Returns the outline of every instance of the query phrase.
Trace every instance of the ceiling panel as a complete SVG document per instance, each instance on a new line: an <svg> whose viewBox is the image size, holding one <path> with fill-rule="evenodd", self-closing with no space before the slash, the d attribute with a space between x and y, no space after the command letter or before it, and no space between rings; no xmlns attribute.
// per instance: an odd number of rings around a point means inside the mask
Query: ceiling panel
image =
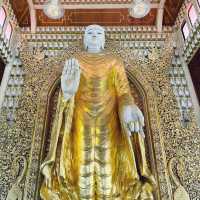
<svg viewBox="0 0 200 200"><path fill-rule="evenodd" d="M78 9L74 10L66 10L63 18L59 20L54 20L50 19L46 16L45 15L42 10L37 10L37 18L38 26L77 26L83 26L91 24L97 24L106 26L107 25L112 26L112 25L116 26L129 25L154 25L155 23L157 10L156 9L152 9L150 13L145 17L141 19L137 19L130 17L127 9L91 9L93 10L87 9L83 9L79 10Z"/></svg>
<svg viewBox="0 0 200 200"><path fill-rule="evenodd" d="M185 0L166 0L165 6L164 9L164 25L168 25L171 26L175 24L175 21L179 11L184 1Z"/></svg>
<svg viewBox="0 0 200 200"><path fill-rule="evenodd" d="M36 10L37 25L40 26L83 26L94 23L97 23L101 25L119 25L117 26L124 25L155 25L156 22L157 10L156 8L151 9L151 12L145 17L141 19L131 18L128 13L128 9L123 8L109 9L111 8L103 9L93 9L73 9L65 10L65 14L63 18L58 20L53 20L44 15L43 11L40 9ZM27 0L9 0L17 17L20 26L23 27L30 26L30 17L28 5ZM184 0L166 0L164 11L164 25L173 25L174 23L180 8ZM96 4L126 4L130 4L131 0L61 0L62 4L67 5L72 4L89 4L87 5ZM46 2L45 0L33 0L33 3L37 6L39 6ZM152 3L159 3L160 0L153 0Z"/></svg>

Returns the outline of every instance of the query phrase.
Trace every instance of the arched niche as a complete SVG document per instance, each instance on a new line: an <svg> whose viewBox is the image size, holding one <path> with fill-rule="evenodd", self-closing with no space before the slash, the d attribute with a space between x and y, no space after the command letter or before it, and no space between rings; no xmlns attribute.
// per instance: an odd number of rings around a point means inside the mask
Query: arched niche
<svg viewBox="0 0 200 200"><path fill-rule="evenodd" d="M52 119L51 117L55 102L56 98L56 93L60 86L61 66L56 66L54 72L52 72L41 89L40 95L38 97L37 115L35 117L35 129L34 129L28 173L26 179L24 194L24 199L39 200L39 190L41 183L42 178L39 169L42 162L45 156L46 150L48 147L48 141L51 123ZM159 175L159 170L157 167L158 164L164 168L164 152L162 152L163 144L162 137L160 129L159 120L159 116L157 111L157 107L156 100L153 90L150 85L140 71L135 68L131 66L127 66L126 70L130 85L134 85L135 89L137 90L141 100L145 117L146 129L146 147L147 155L150 167L157 181L158 187L157 191L155 193L155 200L161 199L160 190Z"/></svg>

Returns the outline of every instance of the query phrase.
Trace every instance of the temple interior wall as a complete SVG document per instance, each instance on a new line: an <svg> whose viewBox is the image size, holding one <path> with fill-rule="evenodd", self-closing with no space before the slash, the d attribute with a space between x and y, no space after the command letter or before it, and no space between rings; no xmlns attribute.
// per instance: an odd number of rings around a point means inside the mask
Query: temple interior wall
<svg viewBox="0 0 200 200"><path fill-rule="evenodd" d="M160 166L161 184L163 180L163 188L160 199L172 199L177 187L173 182L167 167L171 159L176 158L174 170L175 176L179 177L181 183L189 194L192 200L198 200L200 195L199 190L199 150L199 130L197 126L200 124L200 108L188 68L188 65L193 56L200 46L200 9L196 1L193 1L198 12L198 19L194 27L191 26L187 14L187 6L188 0L186 0L180 11L174 27L163 27L163 32L157 32L156 26L114 27L106 27L106 37L108 41L118 43L119 47L123 49L129 49L131 55L139 60L143 60L151 56L156 57L165 47L165 40L174 33L174 51L171 57L171 61L165 73L159 72L154 73L155 68L144 69L143 64L137 61L137 68L151 85L156 94L158 87L162 87L162 80L168 79L166 87L169 87L170 94L169 97L175 105L175 108L165 104L159 107L159 113L161 116L161 129L163 140L164 155L165 159L164 164ZM37 168L37 166L30 166L32 157L32 139L34 128L34 121L37 109L37 98L39 94L37 90L40 85L45 84L43 79L48 77L53 70L49 60L52 60L65 52L74 45L82 44L82 38L84 27L38 27L35 34L31 33L30 28L19 28L15 16L7 0L5 8L9 13L7 21L10 20L13 26L13 33L9 43L4 40L4 29L1 33L1 44L2 42L1 57L5 60L6 66L0 89L0 131L1 135L0 142L1 146L0 163L0 171L3 176L0 179L0 199L4 200L19 174L23 173L23 169L28 161L29 167ZM184 41L181 30L181 24L184 18L190 25L190 36ZM28 179L24 178L20 185L23 190L28 183ZM161 97L157 96L158 101L164 101L164 93L160 92ZM28 195L28 189L26 188L25 194ZM154 82L150 80L157 76ZM159 148L157 148L156 154L159 154ZM37 61L38 55L42 60ZM163 66L162 62L156 66ZM167 89L163 85L163 92ZM175 112L176 118L172 116ZM25 54L25 50L30 53ZM31 59L31 63L26 60ZM31 107L26 109L26 105ZM42 72L38 77L35 76ZM14 158L19 158L19 167L18 160ZM43 68L47 69L46 73ZM169 114L165 116L165 112ZM30 199L34 199L33 195ZM185 168L182 167L184 163Z"/></svg>

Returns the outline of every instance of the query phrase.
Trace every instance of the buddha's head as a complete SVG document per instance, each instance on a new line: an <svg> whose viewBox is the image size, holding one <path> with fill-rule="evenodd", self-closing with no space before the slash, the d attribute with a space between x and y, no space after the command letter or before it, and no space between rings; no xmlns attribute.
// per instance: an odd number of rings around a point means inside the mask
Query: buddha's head
<svg viewBox="0 0 200 200"><path fill-rule="evenodd" d="M84 37L84 46L87 51L94 52L99 52L104 49L105 43L105 29L102 27L98 25L91 25L86 27Z"/></svg>

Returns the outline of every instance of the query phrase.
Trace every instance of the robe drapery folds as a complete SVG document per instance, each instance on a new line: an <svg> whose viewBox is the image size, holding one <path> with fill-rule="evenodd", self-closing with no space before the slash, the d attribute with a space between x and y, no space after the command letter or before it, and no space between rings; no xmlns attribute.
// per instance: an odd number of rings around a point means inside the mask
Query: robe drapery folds
<svg viewBox="0 0 200 200"><path fill-rule="evenodd" d="M127 105L133 105L134 103L130 90L123 63L118 57L106 52L98 54L94 54L83 52L74 57L79 61L81 72L80 83L77 93L69 101L65 101L63 97L62 91L60 91L51 136L50 148L47 156L41 167L41 171L46 166L52 168L52 187L49 189L43 181L40 192L42 199L47 200L51 199L70 200L89 199L93 200L106 199L117 199L122 200L131 199L153 199L152 191L155 185L155 181L148 168L145 153L145 147L143 138L139 135L134 133L130 139L127 133L125 125L120 118L123 107Z"/></svg>

